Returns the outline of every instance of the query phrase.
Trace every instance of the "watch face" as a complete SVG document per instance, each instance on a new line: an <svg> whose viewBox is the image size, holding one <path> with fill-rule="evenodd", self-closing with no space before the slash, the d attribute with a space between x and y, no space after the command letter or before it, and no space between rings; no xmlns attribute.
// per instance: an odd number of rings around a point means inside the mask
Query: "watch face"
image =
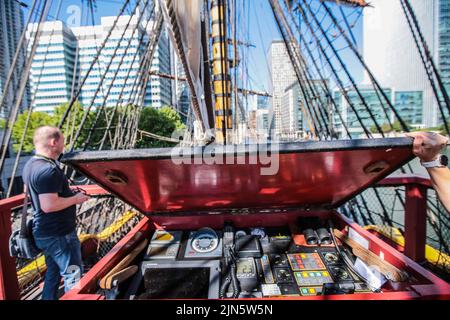
<svg viewBox="0 0 450 320"><path fill-rule="evenodd" d="M440 159L441 165L448 167L449 162L449 158L447 156L443 155L442 155Z"/></svg>

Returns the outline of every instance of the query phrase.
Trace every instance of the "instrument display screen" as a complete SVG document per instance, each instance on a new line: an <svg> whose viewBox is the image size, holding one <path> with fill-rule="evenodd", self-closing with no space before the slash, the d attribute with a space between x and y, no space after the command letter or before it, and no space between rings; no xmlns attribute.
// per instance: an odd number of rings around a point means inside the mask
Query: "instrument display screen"
<svg viewBox="0 0 450 320"><path fill-rule="evenodd" d="M141 299L207 299L208 297L210 274L210 268L160 268L156 269L147 269L144 274L145 288L145 292Z"/></svg>

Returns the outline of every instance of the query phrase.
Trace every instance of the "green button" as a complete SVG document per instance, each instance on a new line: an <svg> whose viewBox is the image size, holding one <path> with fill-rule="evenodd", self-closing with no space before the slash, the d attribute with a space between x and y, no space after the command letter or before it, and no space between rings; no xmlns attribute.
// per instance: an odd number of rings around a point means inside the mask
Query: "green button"
<svg viewBox="0 0 450 320"><path fill-rule="evenodd" d="M302 290L302 294L308 294L308 289L306 288L302 288L301 292Z"/></svg>

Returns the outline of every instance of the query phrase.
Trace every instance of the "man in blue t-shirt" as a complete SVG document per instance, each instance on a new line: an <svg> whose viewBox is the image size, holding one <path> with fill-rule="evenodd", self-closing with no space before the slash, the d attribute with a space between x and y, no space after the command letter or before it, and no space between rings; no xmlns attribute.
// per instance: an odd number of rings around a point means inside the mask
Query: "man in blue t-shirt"
<svg viewBox="0 0 450 320"><path fill-rule="evenodd" d="M33 209L33 234L37 247L43 251L47 268L42 296L43 300L58 300L58 290L61 279L63 276L66 292L72 288L81 277L82 271L81 246L76 233L76 205L84 203L90 198L82 193L73 193L69 186L69 181L58 165L57 160L64 151L64 136L58 128L47 126L36 129L33 140L37 154L28 161L23 170L23 180L30 196Z"/></svg>

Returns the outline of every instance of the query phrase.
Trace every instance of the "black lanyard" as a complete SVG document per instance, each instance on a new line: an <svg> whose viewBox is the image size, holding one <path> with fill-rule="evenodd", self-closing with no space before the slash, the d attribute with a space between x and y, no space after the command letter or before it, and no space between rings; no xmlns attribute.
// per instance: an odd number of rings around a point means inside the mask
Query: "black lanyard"
<svg viewBox="0 0 450 320"><path fill-rule="evenodd" d="M64 172L59 166L59 165L56 160L53 159L43 155L39 154L35 154L35 156L33 156L37 159L40 159L48 162L55 166L59 171L63 173L63 174L68 180L71 185L75 185L74 181L64 173Z"/></svg>

